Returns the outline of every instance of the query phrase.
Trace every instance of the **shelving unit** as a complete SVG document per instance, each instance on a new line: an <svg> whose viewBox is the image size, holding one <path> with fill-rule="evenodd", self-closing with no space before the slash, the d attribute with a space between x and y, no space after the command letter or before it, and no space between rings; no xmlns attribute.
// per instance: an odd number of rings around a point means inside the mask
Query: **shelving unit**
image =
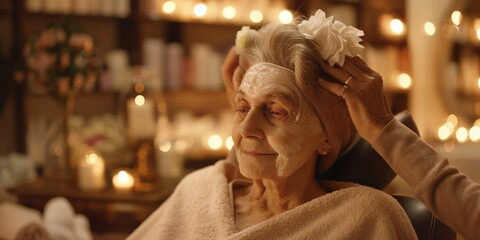
<svg viewBox="0 0 480 240"><path fill-rule="evenodd" d="M153 19L147 15L148 1L137 0L130 0L130 14L124 17L93 15L70 15L74 20L81 23L85 28L86 32L93 36L100 56L114 49L125 49L129 54L131 66L143 64L142 45L144 40L150 38L162 39L166 43L178 42L185 47L185 54L189 56L191 47L197 43L205 43L218 52L226 53L234 43L235 36L240 26L234 23L217 22L181 22L177 20ZM364 29L366 36L363 43L379 47L394 46L400 49L406 48L406 42L389 40L381 36L378 29L378 24L372 21L373 16L378 16L383 12L391 12L400 15L404 15L404 0L393 3L386 1L363 0L359 1L332 0L325 2L308 1L301 5L295 1L287 1L287 5L292 9L296 9L305 14L310 14L309 9L325 8L330 5L347 5L356 9L356 19L359 28ZM180 110L191 110L198 114L213 113L229 108L224 91L198 91L191 87L184 89L165 92L170 113ZM22 62L22 50L29 35L40 31L49 22L61 20L68 15L36 12L28 12L25 6L26 0L17 1L12 0L14 27L13 42L14 62ZM25 93L23 84L17 84L16 93L17 109L25 109L25 99L30 98ZM404 109L408 98L405 92L391 92L392 98L399 111ZM20 111L15 114L20 124L16 127L16 135L21 138L25 136L26 122L25 112ZM105 104L101 109L111 109L111 103L115 98L115 94L96 93L90 96L100 95L109 101L100 101L100 105ZM21 152L25 151L24 139L19 139L17 149ZM79 109L86 106L76 104Z"/></svg>
<svg viewBox="0 0 480 240"><path fill-rule="evenodd" d="M148 38L156 38L163 39L166 43L177 42L185 46L187 56L189 47L195 43L199 42L214 46L221 46L217 48L226 52L233 43L238 26L216 25L210 25L199 23L185 23L173 21L152 20L142 13L142 8L145 1L138 1L130 0L131 12L129 16L124 17L93 15L68 15L55 13L35 12L29 12L26 8L26 0L12 2L14 17L14 48L15 62L19 63L23 61L22 50L29 37L34 33L38 33L48 24L69 17L76 22L81 23L87 33L93 36L98 53L102 55L114 49L124 49L129 53L131 65L143 65L142 46L143 41ZM192 111L196 114L211 114L229 108L224 91L199 91L190 88L177 91L168 91L164 93L171 113L178 111ZM25 139L26 120L29 116L37 114L53 114L55 103L46 97L37 96L25 92L25 83L16 85L16 95L18 110L16 114L20 124L16 128L16 134L19 138L17 149L21 152L25 151ZM103 111L114 113L119 109L116 103L117 93L95 92L87 94L82 94L76 103L74 112L86 116ZM225 34L216 34L220 32Z"/></svg>

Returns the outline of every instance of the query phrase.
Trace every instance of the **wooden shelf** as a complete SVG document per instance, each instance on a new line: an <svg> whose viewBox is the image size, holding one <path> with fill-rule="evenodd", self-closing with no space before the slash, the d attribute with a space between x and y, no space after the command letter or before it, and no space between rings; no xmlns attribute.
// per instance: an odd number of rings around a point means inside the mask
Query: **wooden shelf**
<svg viewBox="0 0 480 240"><path fill-rule="evenodd" d="M215 116L219 116L225 111L229 111L230 107L225 91L207 91L185 90L165 92L165 100L167 104L168 112L170 117L174 117L177 113L185 111L197 115L201 115L210 114ZM125 104L118 93L108 92L95 92L91 93L86 93L78 95L75 100L73 114L85 117L89 117L108 113L115 114L121 111L125 110ZM58 116L60 110L59 105L54 99L45 95L25 94L24 111L26 119L40 117L52 119Z"/></svg>
<svg viewBox="0 0 480 240"><path fill-rule="evenodd" d="M231 109L225 92L226 91L207 91L185 90L178 91L174 91L165 93L166 100L170 113L181 111L189 111L193 112L197 114L202 114L211 113L218 114L225 110Z"/></svg>
<svg viewBox="0 0 480 240"><path fill-rule="evenodd" d="M36 12L30 12L26 11L27 15L32 17L47 18L56 18L60 17L62 18L67 17L71 17L75 19L122 19L126 19L130 17L130 15L122 17L113 15L112 16L92 14L83 14L63 13L56 13Z"/></svg>
<svg viewBox="0 0 480 240"><path fill-rule="evenodd" d="M114 93L98 92L93 93L87 93L78 95L75 100L73 113L87 117L100 114L117 112L119 107L117 102L118 94ZM25 94L25 106L24 110L27 118L38 116L42 116L46 117L51 116L57 116L59 109L59 104L51 97L45 95Z"/></svg>

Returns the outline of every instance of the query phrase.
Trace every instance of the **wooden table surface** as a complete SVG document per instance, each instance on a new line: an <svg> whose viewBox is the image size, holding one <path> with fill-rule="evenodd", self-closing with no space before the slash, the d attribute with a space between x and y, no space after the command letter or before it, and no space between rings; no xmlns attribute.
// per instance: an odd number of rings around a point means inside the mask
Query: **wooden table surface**
<svg viewBox="0 0 480 240"><path fill-rule="evenodd" d="M79 189L74 181L60 181L52 179L39 178L31 182L25 183L9 189L9 192L13 194L18 198L18 202L23 205L43 212L46 203L51 199L55 197L64 197L70 201L76 213L84 214L89 219L91 228L94 233L117 232L130 233L137 227L157 208L169 197L178 182L178 179L166 180L162 180L155 184L153 189L146 191L140 191L122 192L114 190L110 186L103 190L97 191L83 191Z"/></svg>

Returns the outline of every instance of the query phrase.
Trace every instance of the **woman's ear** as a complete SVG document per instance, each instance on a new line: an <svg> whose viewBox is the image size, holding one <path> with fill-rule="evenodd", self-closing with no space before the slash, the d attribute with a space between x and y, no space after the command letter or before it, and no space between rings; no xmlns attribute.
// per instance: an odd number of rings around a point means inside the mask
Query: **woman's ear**
<svg viewBox="0 0 480 240"><path fill-rule="evenodd" d="M331 146L328 142L328 139L324 139L326 140L321 140L317 149L317 151L320 155L324 156L328 154L328 152L329 154L331 150Z"/></svg>

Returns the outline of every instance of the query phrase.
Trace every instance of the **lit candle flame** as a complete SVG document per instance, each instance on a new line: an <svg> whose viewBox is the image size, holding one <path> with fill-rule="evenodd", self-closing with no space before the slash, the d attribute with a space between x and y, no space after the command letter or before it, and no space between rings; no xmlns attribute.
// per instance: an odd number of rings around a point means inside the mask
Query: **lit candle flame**
<svg viewBox="0 0 480 240"><path fill-rule="evenodd" d="M141 95L137 95L135 98L135 104L138 106L143 106L145 103L145 97Z"/></svg>

